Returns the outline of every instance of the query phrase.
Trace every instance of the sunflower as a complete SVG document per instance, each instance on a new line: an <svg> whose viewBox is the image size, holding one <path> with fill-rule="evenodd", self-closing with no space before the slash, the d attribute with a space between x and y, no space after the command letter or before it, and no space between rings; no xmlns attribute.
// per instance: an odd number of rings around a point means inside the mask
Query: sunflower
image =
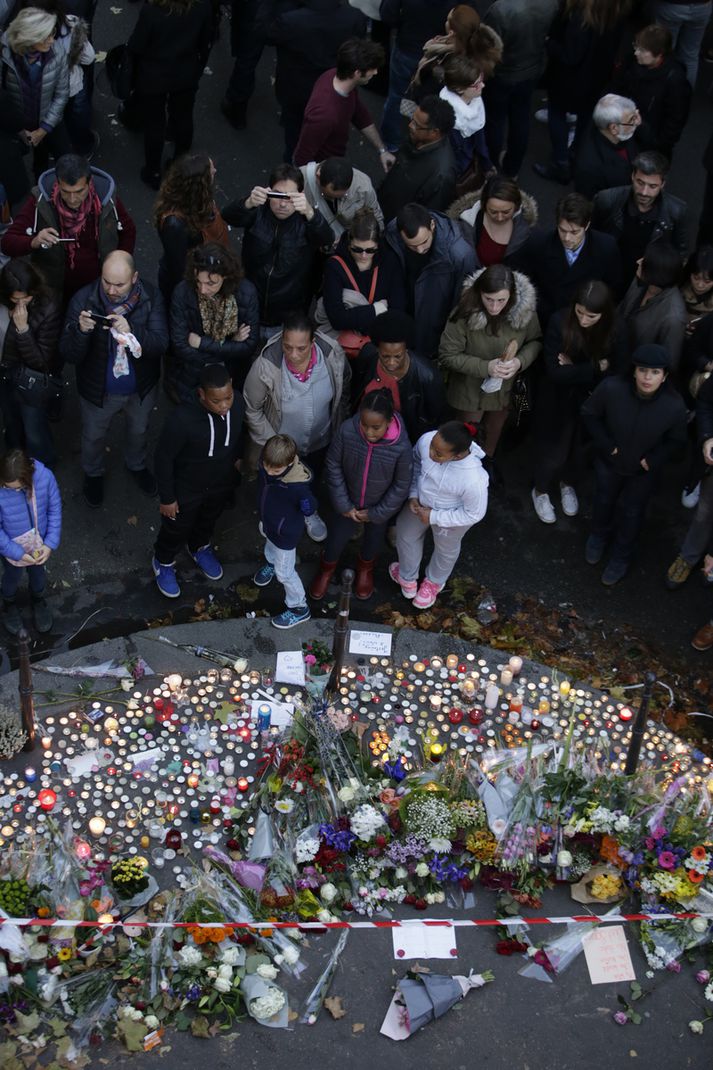
<svg viewBox="0 0 713 1070"><path fill-rule="evenodd" d="M68 947L64 947L58 950L57 955L58 960L62 963L67 962L72 958L72 949Z"/></svg>

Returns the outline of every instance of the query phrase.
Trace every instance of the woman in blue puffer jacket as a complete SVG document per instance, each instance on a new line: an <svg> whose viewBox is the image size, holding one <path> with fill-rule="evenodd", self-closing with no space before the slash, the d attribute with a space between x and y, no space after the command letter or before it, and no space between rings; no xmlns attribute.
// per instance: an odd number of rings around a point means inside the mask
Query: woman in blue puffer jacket
<svg viewBox="0 0 713 1070"><path fill-rule="evenodd" d="M319 572L309 588L309 595L317 601L324 597L342 551L359 524L364 524L363 544L357 562L354 595L361 599L369 598L374 590L373 568L382 544L388 520L397 513L407 497L412 473L412 452L405 426L394 410L394 400L390 389L384 388L366 394L356 415L342 424L330 444L326 462L327 479L333 510Z"/></svg>
<svg viewBox="0 0 713 1070"><path fill-rule="evenodd" d="M51 554L59 545L61 533L61 499L56 479L49 469L23 451L16 448L0 458L0 553L3 558L4 572L0 586L4 608L3 624L9 633L17 636L23 625L16 603L16 595L23 572L27 568L32 602L34 623L39 632L44 633L51 631L53 619L44 597L46 584L45 565Z"/></svg>

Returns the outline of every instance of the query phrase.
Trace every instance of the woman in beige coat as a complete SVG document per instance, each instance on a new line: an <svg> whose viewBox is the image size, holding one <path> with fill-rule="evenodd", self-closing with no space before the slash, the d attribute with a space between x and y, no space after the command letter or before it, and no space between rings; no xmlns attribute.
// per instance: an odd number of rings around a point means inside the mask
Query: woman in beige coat
<svg viewBox="0 0 713 1070"><path fill-rule="evenodd" d="M459 420L480 424L479 438L487 456L492 458L508 415L516 376L534 362L541 350L542 334L536 311L536 295L534 287L526 276L502 264L496 264L474 274L465 280L460 301L451 315L441 339L439 351L439 362L447 378L447 400Z"/></svg>

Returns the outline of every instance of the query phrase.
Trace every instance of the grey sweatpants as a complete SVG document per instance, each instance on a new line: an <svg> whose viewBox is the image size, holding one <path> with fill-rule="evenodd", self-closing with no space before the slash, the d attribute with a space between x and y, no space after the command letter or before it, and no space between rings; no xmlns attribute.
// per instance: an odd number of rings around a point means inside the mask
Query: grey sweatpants
<svg viewBox="0 0 713 1070"><path fill-rule="evenodd" d="M428 532L432 532L434 544L434 550L426 569L426 578L440 587L446 583L458 559L463 537L472 525L446 528L438 526L424 525L417 516L413 514L406 502L396 521L396 536L400 578L407 582L418 581L420 565L424 554L424 541Z"/></svg>

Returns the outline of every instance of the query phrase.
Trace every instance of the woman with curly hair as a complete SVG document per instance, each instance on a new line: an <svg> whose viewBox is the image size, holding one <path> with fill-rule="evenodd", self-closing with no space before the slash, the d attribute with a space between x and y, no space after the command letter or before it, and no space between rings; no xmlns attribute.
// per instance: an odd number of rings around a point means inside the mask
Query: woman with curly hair
<svg viewBox="0 0 713 1070"><path fill-rule="evenodd" d="M162 158L167 125L172 128L176 159L190 150L193 138L193 109L199 82L217 31L216 7L211 0L145 0L127 46L135 62L134 91L143 117L145 165L141 170L141 180L157 191L160 187Z"/></svg>
<svg viewBox="0 0 713 1070"><path fill-rule="evenodd" d="M188 254L185 280L176 285L171 303L170 316L170 331L173 366L170 370L181 400L191 400L199 383L201 372L205 365L220 363L228 368L236 388L241 389L259 340L259 308L257 292L253 284L244 278L240 260L229 250L214 241L192 249Z"/></svg>
<svg viewBox="0 0 713 1070"><path fill-rule="evenodd" d="M164 251L159 264L159 286L168 306L174 289L185 275L186 258L190 250L203 243L216 242L228 248L229 244L228 229L215 202L215 167L211 158L205 154L194 154L181 157L172 165L162 182L154 208L154 222Z"/></svg>
<svg viewBox="0 0 713 1070"><path fill-rule="evenodd" d="M12 259L7 262L0 273L0 405L4 420L7 449L22 448L51 468L57 459L49 425L47 411L50 400L28 384L33 372L42 381L57 368L57 344L61 327L61 312L59 304L45 284L42 276L28 259Z"/></svg>

